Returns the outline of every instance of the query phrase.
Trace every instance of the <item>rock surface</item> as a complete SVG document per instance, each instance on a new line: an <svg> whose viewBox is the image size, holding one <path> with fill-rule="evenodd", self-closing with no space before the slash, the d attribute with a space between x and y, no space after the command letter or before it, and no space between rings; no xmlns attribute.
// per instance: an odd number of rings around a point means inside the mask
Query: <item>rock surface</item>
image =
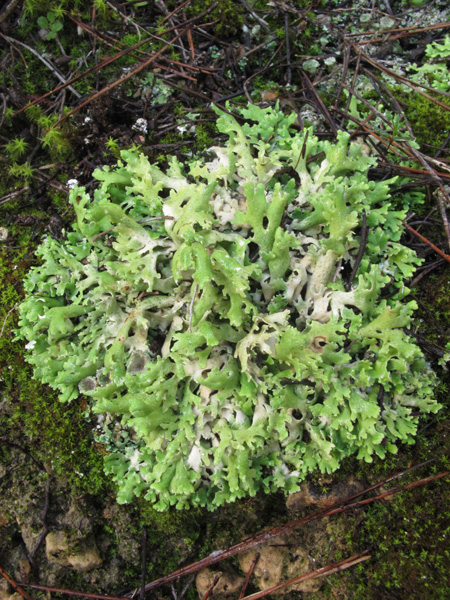
<svg viewBox="0 0 450 600"><path fill-rule="evenodd" d="M69 567L79 572L87 572L92 570L101 566L103 562L98 549L93 538L87 538L77 545L78 547L76 552L70 550L69 544L66 533L62 531L53 531L46 535L46 553L48 561L64 567Z"/></svg>
<svg viewBox="0 0 450 600"><path fill-rule="evenodd" d="M13 591L6 580L0 577L0 600L23 600L19 593Z"/></svg>
<svg viewBox="0 0 450 600"><path fill-rule="evenodd" d="M200 598L202 598L208 590L214 581L216 575L221 576L209 597L211 600L229 597L237 597L243 584L245 578L238 575L234 572L229 570L225 571L215 570L209 568L205 568L199 572L196 578L196 586Z"/></svg>
<svg viewBox="0 0 450 600"><path fill-rule="evenodd" d="M319 488L308 482L302 484L300 491L289 495L286 504L288 511L292 513L298 512L308 507L314 506L318 509L330 507L332 505L341 501L347 497L358 493L365 489L365 485L363 482L356 480L352 475L345 479L331 486L324 492Z"/></svg>
<svg viewBox="0 0 450 600"><path fill-rule="evenodd" d="M310 554L302 539L292 533L274 538L267 543L251 549L239 555L238 559L243 572L248 572L256 555L260 553L251 581L255 583L260 590L266 590L279 584L309 572L316 568L315 560ZM284 595L292 591L315 592L319 590L324 582L320 579L315 579L284 587L272 593L271 595Z"/></svg>

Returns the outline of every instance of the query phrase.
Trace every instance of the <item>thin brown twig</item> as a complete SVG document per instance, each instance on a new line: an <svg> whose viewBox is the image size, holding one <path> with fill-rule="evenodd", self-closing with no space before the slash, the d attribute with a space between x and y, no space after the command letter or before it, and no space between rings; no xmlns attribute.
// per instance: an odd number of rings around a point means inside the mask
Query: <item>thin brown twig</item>
<svg viewBox="0 0 450 600"><path fill-rule="evenodd" d="M52 128L56 128L57 127L68 118L86 106L104 95L133 77L145 68L151 65L163 52L169 48L170 44L166 43L160 50L155 53L152 57L138 65L136 68L126 75L118 79L111 84L105 87L98 92L94 94L87 99L61 118L57 122ZM184 34L184 30L171 40L172 42L180 37Z"/></svg>
<svg viewBox="0 0 450 600"><path fill-rule="evenodd" d="M450 93L420 84L411 82L409 79L389 69L368 55L360 51L362 58L367 62L379 70L385 73L391 77L403 83L424 97L446 110L450 111L450 106L434 98L422 90L424 89L450 97Z"/></svg>
<svg viewBox="0 0 450 600"><path fill-rule="evenodd" d="M336 91L335 106L339 106L340 97L342 93L343 87L347 74L350 61L350 57L351 47L349 44L345 44L343 54L343 62L342 73L339 79L339 86L337 92Z"/></svg>
<svg viewBox="0 0 450 600"><path fill-rule="evenodd" d="M302 77L306 84L306 87L310 92L313 96L317 106L324 117L330 126L332 130L336 137L338 129L330 113L323 102L316 90L313 84L306 73L302 70Z"/></svg>
<svg viewBox="0 0 450 600"><path fill-rule="evenodd" d="M36 56L61 82L65 84L66 80L57 67L47 58L25 43L5 35L0 32L0 36L12 44L17 44L23 47ZM81 94L76 91L69 83L67 86L72 93L78 98L81 98Z"/></svg>
<svg viewBox="0 0 450 600"><path fill-rule="evenodd" d="M73 17L70 18L79 26L86 31L96 39L108 46L117 50L122 46L122 50L126 50L127 48L126 44L120 40L116 39L102 31L102 35L91 26L78 20ZM195 82L197 80L180 71L168 66L155 62L155 67L188 79ZM139 48L135 48L136 54L130 54L135 60L142 61L141 57L145 56L149 57L153 55ZM161 41L160 37L150 34L150 37L140 41L135 46L139 45L139 47L146 44L152 39L156 39L157 41ZM185 66L193 70L200 70L200 69L175 60L170 60L170 64ZM166 60L165 57L161 57L162 60Z"/></svg>
<svg viewBox="0 0 450 600"><path fill-rule="evenodd" d="M0 23L3 23L8 17L12 12L20 1L21 0L10 0L3 9L1 13L0 14Z"/></svg>
<svg viewBox="0 0 450 600"><path fill-rule="evenodd" d="M352 79L351 86L351 90L354 90L356 81L358 74L360 66L361 58L361 52L356 52L356 64ZM350 108L351 99L351 95L350 94L347 98L346 105L344 109L345 116L343 116L349 118L348 112ZM344 82L342 82L342 87L344 84ZM351 46L352 49L355 46ZM336 106L336 111L337 109L337 104Z"/></svg>
<svg viewBox="0 0 450 600"><path fill-rule="evenodd" d="M256 554L253 560L247 573L239 595L238 600L242 600L244 597L251 577L255 569L260 557L260 553L256 553Z"/></svg>
<svg viewBox="0 0 450 600"><path fill-rule="evenodd" d="M414 156L431 176L438 186L441 194L437 193L438 204L443 222L449 248L450 248L450 227L443 198L445 198L450 206L450 197L441 179L438 174L428 163L420 152L408 144L409 149Z"/></svg>
<svg viewBox="0 0 450 600"><path fill-rule="evenodd" d="M384 83L371 72L367 69L363 68L362 70L369 78L371 80L372 84L379 94L381 96L379 88L382 88L383 91L388 97L391 102L393 108L398 115L401 116L404 121L409 133L412 138L414 138L414 134L413 130L405 113L402 109L399 103Z"/></svg>
<svg viewBox="0 0 450 600"><path fill-rule="evenodd" d="M147 553L147 532L145 527L143 527L142 534L142 558L141 577L140 596L139 594L140 600L145 600L145 577L146 573Z"/></svg>
<svg viewBox="0 0 450 600"><path fill-rule="evenodd" d="M175 14L186 6L192 0L185 0L182 4L178 6L167 15L164 17L160 23L160 25L161 25L168 20L172 18Z"/></svg>
<svg viewBox="0 0 450 600"><path fill-rule="evenodd" d="M191 332L192 328L193 311L193 307L195 299L197 293L198 285L196 282L193 289L192 298L190 302L188 311L189 317L189 322L188 331Z"/></svg>
<svg viewBox="0 0 450 600"><path fill-rule="evenodd" d="M170 42L166 42L165 45L148 59L140 64L133 70L129 73L91 96L68 113L61 118L53 127L54 128L60 125L61 123L84 107L100 97L108 93L117 86L122 84L153 63L160 56L179 38L188 30L185 28L175 35ZM217 6L216 2L203 12L183 23L183 26L194 22L201 19ZM170 29L166 33L172 30Z"/></svg>
<svg viewBox="0 0 450 600"><path fill-rule="evenodd" d="M421 279L437 268L446 263L445 259L440 258L421 272L408 284L408 287L412 288L416 286L420 281Z"/></svg>
<svg viewBox="0 0 450 600"><path fill-rule="evenodd" d="M444 259L448 262L450 262L450 255L447 255L434 244L407 223L404 220L403 224L412 234L420 239L429 246Z"/></svg>
<svg viewBox="0 0 450 600"><path fill-rule="evenodd" d="M220 574L217 574L214 579L212 583L209 587L205 593L202 598L202 600L208 600L208 599L212 592L214 588L217 584L221 576Z"/></svg>
<svg viewBox="0 0 450 600"><path fill-rule="evenodd" d="M424 33L431 30L450 28L450 22L444 22L420 28L421 27L416 28L412 27L395 28L388 30L383 31L384 34L391 33L404 32L407 34L413 34ZM369 35L378 34L380 31L369 31L367 32L362 32L347 34L345 38L351 38L364 36Z"/></svg>
<svg viewBox="0 0 450 600"><path fill-rule="evenodd" d="M391 140L389 144L386 141L382 136L376 134L371 128L367 126L365 122L358 119L347 113L345 113L337 107L334 107L335 112L342 115L346 118L360 126L366 133L372 136L380 142L384 146L390 150L394 155L401 157L401 154L397 150L397 148L401 149L406 155L407 153L403 148L399 148L398 144L394 141ZM410 155L409 158L413 158Z"/></svg>
<svg viewBox="0 0 450 600"><path fill-rule="evenodd" d="M286 78L286 82L289 87L291 85L292 77L291 56L290 49L289 26L289 15L286 11L284 15L285 35L286 59L287 69Z"/></svg>
<svg viewBox="0 0 450 600"><path fill-rule="evenodd" d="M114 596L92 593L53 587L49 586L37 585L33 584L29 584L21 582L21 586L28 588L33 589L66 595L83 597L84 598L89 598L93 600L130 600L129 597Z"/></svg>
<svg viewBox="0 0 450 600"><path fill-rule="evenodd" d="M15 116L26 110L35 104L40 102L49 96L95 72L114 62L129 53L135 50L142 45L149 42L152 38L148 38L139 42L132 46L122 50L112 57L107 57L99 63L81 74L76 76L54 88L50 91L40 96L17 111L12 115ZM83 28L84 24L73 17L70 17L76 24Z"/></svg>

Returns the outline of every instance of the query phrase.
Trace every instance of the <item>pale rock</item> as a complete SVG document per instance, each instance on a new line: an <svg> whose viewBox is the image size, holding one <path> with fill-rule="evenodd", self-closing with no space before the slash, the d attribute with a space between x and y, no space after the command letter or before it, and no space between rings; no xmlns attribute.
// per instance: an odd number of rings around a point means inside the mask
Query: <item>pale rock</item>
<svg viewBox="0 0 450 600"><path fill-rule="evenodd" d="M251 580L255 583L260 590L266 590L276 586L283 582L296 578L317 568L307 549L303 547L295 535L289 534L274 538L265 544L258 546L240 554L238 558L242 570L247 574L258 552L260 555ZM314 579L284 587L270 594L273 595L284 595L292 591L309 592L317 592L324 582L320 579Z"/></svg>
<svg viewBox="0 0 450 600"><path fill-rule="evenodd" d="M16 579L24 583L28 583L30 581L31 571L31 564L26 558L18 559L17 565L15 571Z"/></svg>
<svg viewBox="0 0 450 600"><path fill-rule="evenodd" d="M200 599L204 596L215 579L216 575L220 575L220 578L209 597L212 600L225 598L230 596L237 597L245 579L242 577L231 571L225 571L213 570L209 568L205 568L198 573L196 579L196 586Z"/></svg>
<svg viewBox="0 0 450 600"><path fill-rule="evenodd" d="M77 552L70 552L69 545L66 534L62 531L52 531L46 537L46 553L48 561L62 566L71 568L79 572L87 572L100 567L103 561L93 538L89 538L78 544L78 548Z"/></svg>
<svg viewBox="0 0 450 600"><path fill-rule="evenodd" d="M308 482L304 483L300 486L301 490L288 496L286 504L288 511L291 513L299 512L308 507L313 506L318 509L327 508L343 500L348 497L356 494L364 490L365 486L363 482L356 480L352 475L330 487L328 491L324 493L316 486Z"/></svg>
<svg viewBox="0 0 450 600"><path fill-rule="evenodd" d="M23 520L22 517L16 517L16 520L20 528L20 532L28 552L32 552L37 544L42 533L42 527L38 528L36 524L34 523L32 515L28 515L26 520ZM30 520L28 520L29 516Z"/></svg>
<svg viewBox="0 0 450 600"><path fill-rule="evenodd" d="M9 515L0 508L0 527L1 527L7 526L11 519Z"/></svg>
<svg viewBox="0 0 450 600"><path fill-rule="evenodd" d="M14 592L4 577L0 577L0 600L23 600L20 594L16 592Z"/></svg>

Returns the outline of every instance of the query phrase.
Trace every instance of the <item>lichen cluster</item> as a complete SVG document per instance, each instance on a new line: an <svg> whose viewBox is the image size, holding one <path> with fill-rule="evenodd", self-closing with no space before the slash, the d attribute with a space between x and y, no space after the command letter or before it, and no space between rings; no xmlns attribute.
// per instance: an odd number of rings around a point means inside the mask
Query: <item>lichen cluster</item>
<svg viewBox="0 0 450 600"><path fill-rule="evenodd" d="M91 398L92 411L99 414L98 437L107 446L106 468L118 485L120 503L142 493L160 509L204 505L213 508L240 497L281 488L292 493L310 471L333 472L344 458L353 454L368 461L396 450L398 441L412 442L420 412L436 412L439 406L433 398L435 376L406 332L415 303L403 301L408 292L401 281L412 274L419 259L399 242L405 212L393 209L388 199L391 181L371 182L367 175L374 162L341 131L336 142L320 141L311 130L298 132L293 126L295 114L285 116L280 110L253 106L242 110L243 124L219 110L218 129L229 137L222 146L211 148L208 157L184 165L174 158L165 173L142 156L125 150L117 168L94 171L100 184L92 199L82 187L73 189L70 198L78 218L62 242L48 238L38 250L42 265L31 270L24 284L29 295L21 306L20 335L28 340L36 377L58 389L64 402L83 394Z"/></svg>

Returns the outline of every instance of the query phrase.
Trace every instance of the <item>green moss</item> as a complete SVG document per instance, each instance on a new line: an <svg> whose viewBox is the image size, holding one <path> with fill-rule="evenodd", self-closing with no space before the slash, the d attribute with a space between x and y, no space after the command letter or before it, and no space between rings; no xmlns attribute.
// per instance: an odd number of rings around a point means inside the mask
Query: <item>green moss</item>
<svg viewBox="0 0 450 600"><path fill-rule="evenodd" d="M17 325L17 316L14 308L22 299L22 279L34 260L29 253L30 240L26 233L19 230L13 242L22 248L8 251L0 258L0 326L3 330L0 339L0 382L2 395L6 402L6 415L2 415L2 434L7 440L28 447L34 458L45 465L49 471L57 477L66 481L72 493L85 493L96 494L107 489L108 484L103 472L103 458L93 442L84 419L84 407L80 402L67 405L61 404L52 390L32 379L32 368L24 361L24 349L22 344L14 341L14 330Z"/></svg>
<svg viewBox="0 0 450 600"><path fill-rule="evenodd" d="M410 492L404 492L385 504L379 503L373 505L366 511L362 524L348 536L348 544L353 549L369 548L373 559L365 564L365 568L359 572L348 573L345 577L348 597L363 597L368 600L391 597L402 599L431 599L436 600L448 598L448 570L450 563L450 556L448 540L450 536L450 491L447 480Z"/></svg>
<svg viewBox="0 0 450 600"><path fill-rule="evenodd" d="M234 0L217 0L217 3L213 0L192 0L186 10L187 15L191 18L203 12L213 4L218 4L212 11L210 11L205 19L209 21L218 21L213 26L212 31L218 36L225 38L234 38L242 33L243 17L244 9L241 3Z"/></svg>
<svg viewBox="0 0 450 600"><path fill-rule="evenodd" d="M429 148L431 146L436 148L440 147L447 137L450 126L450 111L443 108L419 94L412 95L407 99L406 114L407 117L417 138L419 144ZM435 97L442 102L444 97L435 93Z"/></svg>

